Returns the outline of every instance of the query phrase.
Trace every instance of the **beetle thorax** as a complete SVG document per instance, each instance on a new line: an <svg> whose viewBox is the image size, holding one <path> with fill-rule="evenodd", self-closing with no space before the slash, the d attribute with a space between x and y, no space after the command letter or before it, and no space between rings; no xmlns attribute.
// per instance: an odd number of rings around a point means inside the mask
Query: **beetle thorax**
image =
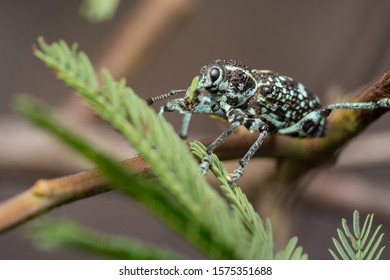
<svg viewBox="0 0 390 280"><path fill-rule="evenodd" d="M257 84L254 78L249 70L245 69L236 66L226 65L227 74L225 80L221 84L220 88L220 92L226 96L227 101L231 106L236 107L242 106L248 99L254 95L257 89Z"/></svg>
<svg viewBox="0 0 390 280"><path fill-rule="evenodd" d="M250 68L234 60L217 60L203 67L199 75L199 81L197 89L206 89L210 94L211 99L220 103L226 102L230 107L241 107L248 99L254 95L257 89L257 84Z"/></svg>

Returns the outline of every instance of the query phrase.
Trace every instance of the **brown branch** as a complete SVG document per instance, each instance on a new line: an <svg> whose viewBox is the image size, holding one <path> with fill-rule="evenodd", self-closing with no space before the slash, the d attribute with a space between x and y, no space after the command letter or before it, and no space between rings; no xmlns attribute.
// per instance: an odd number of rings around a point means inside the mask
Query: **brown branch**
<svg viewBox="0 0 390 280"><path fill-rule="evenodd" d="M327 138L305 139L299 139L282 136L273 136L268 138L255 156L262 157L272 157L285 160L288 172L285 176L289 180L294 180L312 168L332 162L337 158L338 150L370 124L388 110L379 110L371 111L365 110L336 110L331 115L328 125L328 134ZM109 190L105 180L98 175L97 171L92 170L79 173L74 175L51 180L39 180L34 186L22 193L0 204L0 232L6 231L55 207ZM239 158L246 152L258 135L246 133L244 137L242 134L233 135L216 150L216 154L223 160ZM373 85L366 90L354 100L358 102L375 101L385 97L390 98L390 70ZM141 157L135 157L124 162L133 172L142 173L149 171L149 167ZM202 143L206 144L211 141L205 139Z"/></svg>
<svg viewBox="0 0 390 280"><path fill-rule="evenodd" d="M106 192L110 189L105 180L99 174L98 170L89 170L72 175L50 180L46 180L42 179L37 181L31 188L0 204L0 233L8 230L58 206L98 194ZM143 158L135 157L124 162L125 165L130 167L133 173L146 173L149 169Z"/></svg>

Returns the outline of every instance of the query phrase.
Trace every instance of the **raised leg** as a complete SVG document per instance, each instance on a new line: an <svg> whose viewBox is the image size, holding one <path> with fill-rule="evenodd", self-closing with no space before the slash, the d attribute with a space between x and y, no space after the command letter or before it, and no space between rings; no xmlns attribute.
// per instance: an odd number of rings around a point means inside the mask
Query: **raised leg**
<svg viewBox="0 0 390 280"><path fill-rule="evenodd" d="M311 112L295 124L289 127L277 130L277 134L292 135L296 134L301 137L322 137L325 133L326 119L329 115L334 109L351 109L368 110L383 109L390 108L390 98L383 98L376 102L337 103L328 105L327 107Z"/></svg>
<svg viewBox="0 0 390 280"><path fill-rule="evenodd" d="M383 98L376 102L370 102L350 103L339 103L331 104L326 107L327 108L331 110L336 109L357 109L372 110L384 108L390 108L390 98Z"/></svg>
<svg viewBox="0 0 390 280"><path fill-rule="evenodd" d="M171 91L165 94L164 94L146 99L147 104L150 105L151 105L156 102L163 99L167 98L171 96L177 95L182 93L186 93L186 90L171 90Z"/></svg>
<svg viewBox="0 0 390 280"><path fill-rule="evenodd" d="M186 109L185 101L183 98L179 98L177 99L176 99L166 102L165 105L160 108L158 115L159 116L163 115L166 112L170 112L177 111L183 114L187 113L185 107Z"/></svg>
<svg viewBox="0 0 390 280"><path fill-rule="evenodd" d="M251 147L246 154L239 162L240 166L232 173L230 175L228 179L229 181L229 185L235 184L240 178L243 175L245 167L258 149L262 144L267 135L268 131L268 127L266 124L262 123L260 127L259 126L260 135Z"/></svg>

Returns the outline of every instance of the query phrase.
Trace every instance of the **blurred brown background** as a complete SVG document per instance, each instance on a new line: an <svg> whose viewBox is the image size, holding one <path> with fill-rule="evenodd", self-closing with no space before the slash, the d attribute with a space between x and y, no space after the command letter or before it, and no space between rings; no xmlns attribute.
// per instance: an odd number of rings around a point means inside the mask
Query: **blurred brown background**
<svg viewBox="0 0 390 280"><path fill-rule="evenodd" d="M339 1L276 0L270 1L164 0L122 1L116 14L111 22L96 24L89 23L78 15L79 1L0 1L0 85L0 199L4 200L26 189L40 178L55 178L89 167L86 163L78 159L62 146L53 143L21 121L11 110L12 99L16 92L28 92L56 107L71 123L75 121L86 134L90 127L101 127L101 123L90 117L70 91L54 78L31 53L31 48L40 34L49 42L63 38L68 43L77 42L98 67L106 66L116 75L127 76L129 85L142 97L154 96L175 89L186 88L201 66L217 58L230 58L240 60L252 68L271 69L290 76L303 83L326 102L325 92L335 84L348 93L374 80L390 68L390 1L351 0ZM311 259L330 259L327 248L333 248L331 240L344 217L351 220L353 209L376 214L375 224L383 223L385 235L383 244L389 248L390 216L390 194L389 185L390 151L388 147L390 114L387 114L351 143L342 155L338 164L317 178L310 185L305 198L296 203L290 214L291 235L298 235L301 244ZM203 258L200 254L174 233L157 222L139 206L114 193L109 193L61 207L52 212L56 217L67 217L94 228L117 234L128 234L149 242L168 246L195 258ZM66 249L52 253L38 251L25 237L26 225L0 236L0 259L82 259L94 257L74 250ZM190 138L214 137L224 127L205 116L196 116L190 130ZM131 67L115 59L128 49L137 46L149 24L142 20L156 21L156 36L138 50L139 59L129 56L134 62ZM118 136L104 127L91 129L107 136L100 143L109 150L110 141L114 141L118 159L130 158L134 152L123 143ZM171 114L167 118L177 126L180 120L179 115ZM381 258L390 259L390 250L386 248ZM168 17L159 22L157 16ZM134 22L141 23L134 30ZM341 91L333 87L332 93ZM125 42L121 47L114 44ZM162 11L169 8L171 13Z"/></svg>

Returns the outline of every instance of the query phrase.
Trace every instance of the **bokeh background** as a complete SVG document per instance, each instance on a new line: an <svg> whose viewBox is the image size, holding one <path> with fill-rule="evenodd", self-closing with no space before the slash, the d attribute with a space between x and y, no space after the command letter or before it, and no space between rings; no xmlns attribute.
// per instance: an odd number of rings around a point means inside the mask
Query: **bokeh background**
<svg viewBox="0 0 390 280"><path fill-rule="evenodd" d="M69 43L78 42L81 49L89 55L97 68L108 67L115 77L127 76L128 84L142 97L155 96L173 89L186 88L202 66L217 58L230 58L240 60L252 68L271 69L290 76L303 83L326 103L333 96L355 92L376 79L390 68L390 2L385 0L372 1L366 0L323 1L289 0L224 0L123 0L112 20L104 23L92 24L82 18L78 12L81 1L18 0L0 2L0 187L0 200L3 201L30 187L39 178L53 178L70 174L92 167L70 151L23 122L12 110L12 100L17 92L27 92L55 107L64 120L116 155L119 160L131 157L135 152L122 141L118 135L94 118L74 94L54 78L32 54L31 49L39 35L43 35L48 42L62 38ZM389 247L390 217L390 153L388 146L390 139L390 114L386 114L346 148L335 166L324 171L307 184L302 198L295 202L284 221L284 236L298 235L300 244L312 259L330 259L327 248L333 248L331 240L344 217L351 219L353 210L358 208L363 213L375 213L375 223L384 225L383 245ZM68 218L88 226L108 233L130 235L152 243L167 246L194 258L202 258L202 255L136 204L115 193L111 192L54 209L49 215ZM0 236L0 259L88 259L97 257L72 249L68 249L47 253L36 248L26 236L28 223ZM195 139L216 136L224 127L206 116L196 116L190 130L190 138ZM247 175L249 182L256 181L256 159ZM176 114L171 114L167 117L177 128L181 118ZM382 258L390 259L390 251L386 248Z"/></svg>

